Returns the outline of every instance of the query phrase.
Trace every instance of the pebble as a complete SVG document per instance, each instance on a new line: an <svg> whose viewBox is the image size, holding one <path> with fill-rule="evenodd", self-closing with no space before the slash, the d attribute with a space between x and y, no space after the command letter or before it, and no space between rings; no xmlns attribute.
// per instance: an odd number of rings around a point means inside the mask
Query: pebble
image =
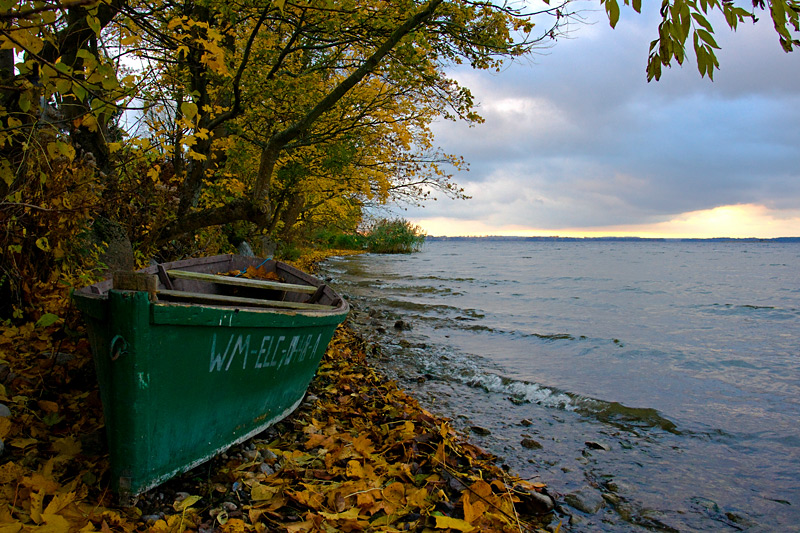
<svg viewBox="0 0 800 533"><path fill-rule="evenodd" d="M470 430L477 435L483 436L487 436L491 434L491 431L487 429L480 426L472 426L471 425Z"/></svg>
<svg viewBox="0 0 800 533"><path fill-rule="evenodd" d="M570 506L576 509L584 512L588 514L593 514L600 510L604 505L605 501L600 493L591 487L586 486L565 496L564 501Z"/></svg>
<svg viewBox="0 0 800 533"><path fill-rule="evenodd" d="M695 497L691 499L691 500L694 505L705 511L714 513L718 513L720 510L718 504L712 500L706 498L700 497Z"/></svg>
<svg viewBox="0 0 800 533"><path fill-rule="evenodd" d="M275 453L268 449L263 449L262 451L261 449L261 454L264 460L266 461L270 461L271 462L276 460L277 459L277 455Z"/></svg>
<svg viewBox="0 0 800 533"><path fill-rule="evenodd" d="M413 328L412 327L411 324L405 321L401 320L397 320L394 325L394 329L401 331L405 330L409 330Z"/></svg>
<svg viewBox="0 0 800 533"><path fill-rule="evenodd" d="M258 450L245 450L243 454L246 459L250 461L254 461L258 459L259 455L259 454Z"/></svg>
<svg viewBox="0 0 800 533"><path fill-rule="evenodd" d="M269 476L275 473L275 471L272 466L266 463L261 463L259 466L259 470L264 474L268 476Z"/></svg>
<svg viewBox="0 0 800 533"><path fill-rule="evenodd" d="M60 365L64 365L69 362L75 359L74 355L68 353L58 352L55 357L55 362Z"/></svg>
<svg viewBox="0 0 800 533"><path fill-rule="evenodd" d="M533 439L529 438L524 438L521 442L522 446L528 449L541 449L542 447L541 443Z"/></svg>
<svg viewBox="0 0 800 533"><path fill-rule="evenodd" d="M0 404L0 418L7 418L11 416L11 413L9 407L4 404Z"/></svg>
<svg viewBox="0 0 800 533"><path fill-rule="evenodd" d="M546 514L552 511L555 506L555 501L547 494L534 491L526 491L521 494L517 492L522 510L526 513L535 515Z"/></svg>
<svg viewBox="0 0 800 533"><path fill-rule="evenodd" d="M529 427L533 425L533 423L531 420L527 419L523 419L520 423L522 426Z"/></svg>
<svg viewBox="0 0 800 533"><path fill-rule="evenodd" d="M587 448L596 450L611 451L611 447L608 445L604 443L592 441L586 441L585 444Z"/></svg>

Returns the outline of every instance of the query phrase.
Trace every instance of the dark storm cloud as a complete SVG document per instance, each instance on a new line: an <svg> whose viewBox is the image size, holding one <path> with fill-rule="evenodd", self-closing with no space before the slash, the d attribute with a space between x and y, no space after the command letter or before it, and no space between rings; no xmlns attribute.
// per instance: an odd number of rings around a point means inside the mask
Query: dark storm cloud
<svg viewBox="0 0 800 533"><path fill-rule="evenodd" d="M716 22L722 70L717 72L713 83L701 78L693 64L665 69L661 82L646 83L644 70L649 42L655 35L657 12L625 16L614 31L603 22L578 28L571 39L563 40L532 63L517 63L497 75L460 70L453 76L474 91L486 123L472 128L447 122L436 126L437 138L446 151L464 155L471 165L470 172L457 174L457 180L474 197L468 203L441 201L408 215L427 218L439 216L483 220L493 224L515 224L541 228L588 227L659 222L679 213L742 203L755 203L778 209L797 209L800 205L800 52L783 54L768 20L740 27L735 35Z"/></svg>

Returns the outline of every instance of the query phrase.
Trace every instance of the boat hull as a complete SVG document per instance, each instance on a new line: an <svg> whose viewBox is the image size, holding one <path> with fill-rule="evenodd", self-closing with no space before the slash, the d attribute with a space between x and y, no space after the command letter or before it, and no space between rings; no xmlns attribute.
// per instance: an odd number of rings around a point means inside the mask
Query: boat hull
<svg viewBox="0 0 800 533"><path fill-rule="evenodd" d="M289 415L299 405L339 322L347 315L346 303L331 308L331 312L258 309L228 306L190 305L151 301L147 292L109 289L102 297L76 293L76 302L86 318L101 391L111 463L112 486L124 499L138 494L210 458L234 444L247 439Z"/></svg>

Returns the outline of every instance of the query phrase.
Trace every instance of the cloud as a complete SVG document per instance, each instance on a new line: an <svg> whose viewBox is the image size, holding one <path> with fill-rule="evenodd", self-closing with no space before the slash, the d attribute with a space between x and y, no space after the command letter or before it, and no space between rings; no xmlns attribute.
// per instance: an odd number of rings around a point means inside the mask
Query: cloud
<svg viewBox="0 0 800 533"><path fill-rule="evenodd" d="M742 24L734 35L715 20L722 67L713 83L701 78L693 64L666 69L660 82L646 83L645 67L649 41L655 39L658 13L652 7L640 16L627 12L614 31L594 13L598 23L582 27L531 63L517 62L499 74L457 69L452 76L473 90L486 123L472 128L460 123L441 123L434 126L438 142L448 152L464 155L472 169L455 177L473 198L468 203L443 201L406 213L412 219L478 220L488 228L531 227L556 231L561 228L596 228L658 224L687 213L706 211L722 206L753 204L776 210L800 207L800 53L784 54L766 16L758 25Z"/></svg>
<svg viewBox="0 0 800 533"><path fill-rule="evenodd" d="M662 221L645 224L607 226L596 229L581 227L563 227L555 231L545 228L538 228L516 224L498 225L488 221L474 219L455 222L452 218L438 217L419 220L429 235L445 235L462 236L496 234L520 236L542 236L587 237L610 236L678 238L707 238L722 237L745 238L771 238L777 236L796 235L796 228L800 227L800 209L776 211L757 204L745 204L718 207L711 209L685 213Z"/></svg>

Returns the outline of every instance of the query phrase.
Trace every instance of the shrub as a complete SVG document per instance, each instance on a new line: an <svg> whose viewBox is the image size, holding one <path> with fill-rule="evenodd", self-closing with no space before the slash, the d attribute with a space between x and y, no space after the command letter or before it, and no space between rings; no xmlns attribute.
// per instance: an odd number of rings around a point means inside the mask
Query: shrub
<svg viewBox="0 0 800 533"><path fill-rule="evenodd" d="M425 238L424 230L404 219L381 219L373 224L366 234L367 248L372 253L410 253L418 251L424 242Z"/></svg>

